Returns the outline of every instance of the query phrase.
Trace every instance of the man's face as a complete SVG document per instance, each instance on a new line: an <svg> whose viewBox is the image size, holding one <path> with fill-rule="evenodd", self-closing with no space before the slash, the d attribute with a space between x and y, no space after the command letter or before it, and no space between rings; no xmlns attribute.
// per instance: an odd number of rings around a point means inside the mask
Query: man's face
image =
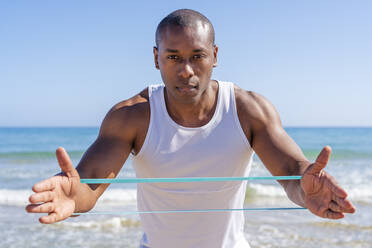
<svg viewBox="0 0 372 248"><path fill-rule="evenodd" d="M154 49L155 67L159 69L169 97L183 103L198 101L203 93L209 87L213 67L217 64L217 54L218 48L212 44L209 35L208 26L200 24L192 27L185 27L169 26L162 31L160 44Z"/></svg>

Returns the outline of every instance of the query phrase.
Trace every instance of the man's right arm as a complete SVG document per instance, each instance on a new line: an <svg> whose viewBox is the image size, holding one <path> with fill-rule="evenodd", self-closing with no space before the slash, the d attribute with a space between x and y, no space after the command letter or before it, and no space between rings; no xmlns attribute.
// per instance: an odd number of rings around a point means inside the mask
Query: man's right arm
<svg viewBox="0 0 372 248"><path fill-rule="evenodd" d="M48 216L44 216L39 219L41 223L53 223L70 217L73 212L86 212L93 208L96 202L106 189L108 184L89 185L80 183L80 178L112 178L116 177L129 155L132 149L138 146L138 133L143 133L148 124L149 118L149 106L145 91L128 100L115 105L107 114L101 126L99 134L96 140L87 150L75 170L66 151L62 148L58 148L56 154L62 172L55 176L40 182L32 186L35 193L29 197L30 204L26 208L27 212L38 213L48 213Z"/></svg>
<svg viewBox="0 0 372 248"><path fill-rule="evenodd" d="M80 176L80 178L115 178L119 172L129 155L133 147L137 131L135 125L132 125L133 119L131 112L130 106L119 107L115 106L106 116L101 126L99 134L95 141L84 154L76 169ZM83 185L82 186L88 186L89 189L85 190L88 195L88 199L78 197L75 201L78 203L75 212L89 211L94 205L97 200L107 188L110 184L95 184ZM87 194L78 194L83 196Z"/></svg>

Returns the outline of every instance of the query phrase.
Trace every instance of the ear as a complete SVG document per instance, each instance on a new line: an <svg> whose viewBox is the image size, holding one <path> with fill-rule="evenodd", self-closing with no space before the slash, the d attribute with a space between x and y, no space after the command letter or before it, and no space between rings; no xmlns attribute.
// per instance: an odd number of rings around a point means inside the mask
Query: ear
<svg viewBox="0 0 372 248"><path fill-rule="evenodd" d="M153 49L154 58L155 66L157 69L161 69L159 68L158 57L158 48L154 46Z"/></svg>
<svg viewBox="0 0 372 248"><path fill-rule="evenodd" d="M213 50L214 56L214 60L213 67L217 67L217 61L218 47L217 45L214 45L214 52Z"/></svg>

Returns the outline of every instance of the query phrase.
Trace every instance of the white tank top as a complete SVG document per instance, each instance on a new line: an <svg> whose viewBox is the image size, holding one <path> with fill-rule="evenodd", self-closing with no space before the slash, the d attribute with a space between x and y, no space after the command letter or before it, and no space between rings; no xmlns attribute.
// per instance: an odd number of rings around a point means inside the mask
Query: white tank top
<svg viewBox="0 0 372 248"><path fill-rule="evenodd" d="M217 103L214 115L208 123L203 126L195 128L183 127L172 120L167 111L164 98L164 85L152 85L148 89L151 110L149 128L143 145L140 151L133 159L133 164L137 178L194 177L229 177L248 176L254 153L240 125L236 109L234 89L233 83L227 82L218 82L219 86ZM188 248L200 247L207 248L245 248L250 247L243 234L244 224L244 214L241 210L227 212L140 214L141 222L144 233L141 243L142 247L161 248L167 247ZM224 181L220 182L153 183L141 183L137 185L138 211L175 210L243 208L246 189L246 181Z"/></svg>

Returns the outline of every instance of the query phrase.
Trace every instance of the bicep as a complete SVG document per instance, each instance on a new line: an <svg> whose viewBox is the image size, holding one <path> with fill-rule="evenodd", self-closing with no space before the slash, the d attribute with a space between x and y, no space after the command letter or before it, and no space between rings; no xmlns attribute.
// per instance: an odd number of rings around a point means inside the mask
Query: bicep
<svg viewBox="0 0 372 248"><path fill-rule="evenodd" d="M84 154L77 167L77 169L81 178L115 178L119 172L129 155L132 149L134 140L136 135L136 129L131 123L131 118L124 113L108 113L101 126L99 134L95 141ZM99 185L88 185L94 190L98 198L108 186L108 184L101 184Z"/></svg>
<svg viewBox="0 0 372 248"><path fill-rule="evenodd" d="M98 137L96 140L88 149L84 154L77 168L79 173L82 178L112 178L116 177L122 166L128 157L130 153L132 145L119 139Z"/></svg>
<svg viewBox="0 0 372 248"><path fill-rule="evenodd" d="M274 176L297 175L302 173L301 169L298 165L302 162L307 161L299 147L285 131L282 127L267 127L254 134L253 143L253 148L265 166Z"/></svg>
<svg viewBox="0 0 372 248"><path fill-rule="evenodd" d="M260 109L259 113L252 122L252 146L256 153L273 176L298 175L302 174L304 169L301 165L303 163L308 163L300 148L287 133L282 126L279 116L273 105L263 98L262 103L257 105Z"/></svg>

